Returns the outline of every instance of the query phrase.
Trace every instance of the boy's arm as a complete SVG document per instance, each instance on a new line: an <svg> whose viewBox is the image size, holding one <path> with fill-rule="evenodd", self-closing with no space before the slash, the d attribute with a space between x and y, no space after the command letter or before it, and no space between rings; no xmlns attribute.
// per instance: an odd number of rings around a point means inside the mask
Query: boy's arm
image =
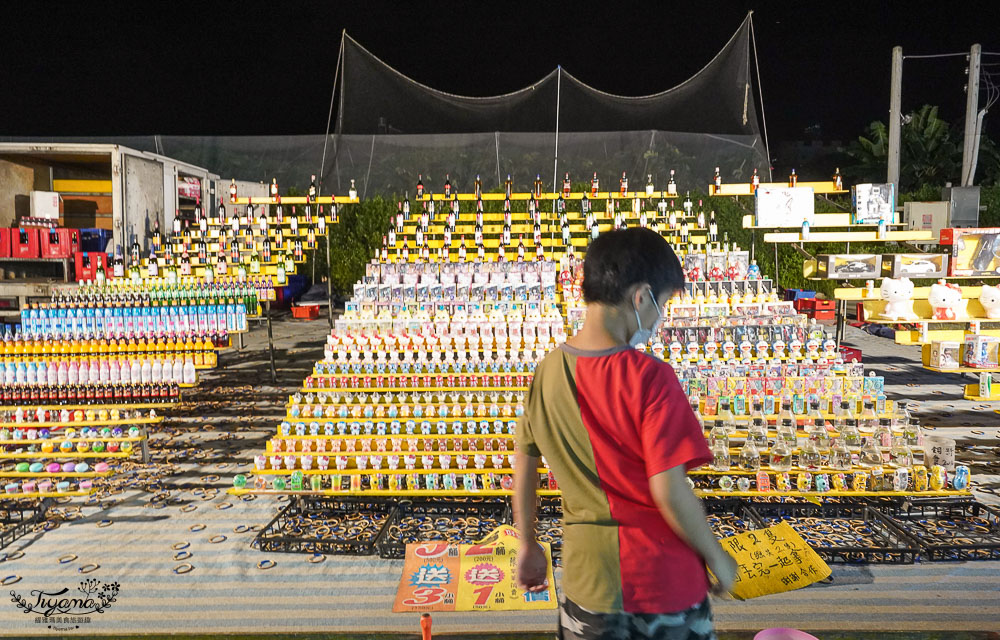
<svg viewBox="0 0 1000 640"><path fill-rule="evenodd" d="M707 522L705 513L700 501L687 483L685 469L682 464L652 476L649 480L652 496L664 519L676 534L702 557L718 581L720 590L727 591L731 588L737 569L736 562L720 545Z"/></svg>
<svg viewBox="0 0 1000 640"><path fill-rule="evenodd" d="M544 551L535 538L536 492L537 473L539 458L518 450L516 457L515 482L513 503L516 525L519 531L520 547L517 564L517 583L524 591L535 592L547 589L547 571L548 565Z"/></svg>

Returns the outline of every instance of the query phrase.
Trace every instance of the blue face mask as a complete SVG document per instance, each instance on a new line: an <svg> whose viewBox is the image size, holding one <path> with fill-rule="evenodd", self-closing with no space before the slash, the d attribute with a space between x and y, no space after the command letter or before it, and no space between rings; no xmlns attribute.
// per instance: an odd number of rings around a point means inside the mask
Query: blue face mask
<svg viewBox="0 0 1000 640"><path fill-rule="evenodd" d="M634 332L629 341L630 346L634 347L647 342L652 336L656 328L662 317L659 306L651 289L647 287L650 298L657 311L657 318L647 330L643 328L641 319L637 307L634 306L634 311L637 322L638 329Z"/></svg>

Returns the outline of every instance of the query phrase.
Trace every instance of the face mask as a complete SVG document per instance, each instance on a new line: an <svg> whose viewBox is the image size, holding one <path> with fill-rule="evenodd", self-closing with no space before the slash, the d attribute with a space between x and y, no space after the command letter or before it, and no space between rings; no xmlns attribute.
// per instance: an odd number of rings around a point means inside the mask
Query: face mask
<svg viewBox="0 0 1000 640"><path fill-rule="evenodd" d="M649 329L644 329L637 309L634 305L634 312L636 317L638 329L634 332L629 341L630 346L635 347L642 343L646 343L652 336L657 325L662 317L654 295L650 287L648 288L649 294L654 306L657 310L657 319L654 321Z"/></svg>

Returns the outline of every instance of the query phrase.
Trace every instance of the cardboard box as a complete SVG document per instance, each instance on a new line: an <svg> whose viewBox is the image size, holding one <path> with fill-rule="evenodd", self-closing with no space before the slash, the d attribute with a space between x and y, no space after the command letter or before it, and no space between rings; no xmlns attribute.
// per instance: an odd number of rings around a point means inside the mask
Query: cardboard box
<svg viewBox="0 0 1000 640"><path fill-rule="evenodd" d="M755 225L759 227L781 228L786 227L801 227L804 221L812 223L815 210L814 190L810 187L788 187L766 188L762 186L757 189L755 196Z"/></svg>
<svg viewBox="0 0 1000 640"><path fill-rule="evenodd" d="M988 336L974 334L965 336L964 347L964 362L966 366L977 368L995 368L1000 366L1000 338L993 336Z"/></svg>
<svg viewBox="0 0 1000 640"><path fill-rule="evenodd" d="M61 199L59 193L55 192L37 191L31 191L29 195L30 205L30 216L33 218L58 219L61 212Z"/></svg>
<svg viewBox="0 0 1000 640"><path fill-rule="evenodd" d="M80 246L80 232L76 229L49 229L51 230L40 230L40 255L44 258L68 258L78 251Z"/></svg>
<svg viewBox="0 0 1000 640"><path fill-rule="evenodd" d="M940 278L948 276L948 254L917 254L899 254L883 256L881 263L882 277L898 278L902 277L915 278Z"/></svg>
<svg viewBox="0 0 1000 640"><path fill-rule="evenodd" d="M895 187L891 182L882 184L857 184L852 187L852 222L856 224L876 224L880 221L890 224L896 223L895 208Z"/></svg>
<svg viewBox="0 0 1000 640"><path fill-rule="evenodd" d="M15 228L11 230L11 256L19 258L36 258L40 257L39 233L39 228Z"/></svg>
<svg viewBox="0 0 1000 640"><path fill-rule="evenodd" d="M102 252L77 252L75 255L75 272L77 281L92 281L96 279L97 270L99 266L103 266L106 276L110 279L112 274L108 268L107 259L107 254Z"/></svg>
<svg viewBox="0 0 1000 640"><path fill-rule="evenodd" d="M1000 274L1000 259L996 258L1000 250L1000 228L946 228L941 231L940 244L952 247L949 263L949 276L984 276Z"/></svg>
<svg viewBox="0 0 1000 640"><path fill-rule="evenodd" d="M944 369L955 369L959 368L961 361L960 353L961 351L961 343L953 341L936 341L931 344L929 366Z"/></svg>
<svg viewBox="0 0 1000 640"><path fill-rule="evenodd" d="M881 261L881 256L877 254L822 254L817 256L817 275L822 278L847 280L852 279L871 279L879 277Z"/></svg>

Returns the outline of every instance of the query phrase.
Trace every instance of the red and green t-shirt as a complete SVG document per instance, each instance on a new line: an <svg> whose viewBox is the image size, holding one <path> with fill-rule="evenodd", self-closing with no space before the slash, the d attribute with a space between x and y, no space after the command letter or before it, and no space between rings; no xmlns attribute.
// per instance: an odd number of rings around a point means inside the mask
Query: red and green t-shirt
<svg viewBox="0 0 1000 640"><path fill-rule="evenodd" d="M547 355L536 369L527 397L525 412L518 425L517 446L530 456L544 456L561 488L564 514L562 587L566 598L593 612L668 613L684 610L703 600L709 587L703 559L669 527L652 498L648 478L682 464L688 470L712 460L701 428L670 365L627 346L601 351L583 351L564 344Z"/></svg>

